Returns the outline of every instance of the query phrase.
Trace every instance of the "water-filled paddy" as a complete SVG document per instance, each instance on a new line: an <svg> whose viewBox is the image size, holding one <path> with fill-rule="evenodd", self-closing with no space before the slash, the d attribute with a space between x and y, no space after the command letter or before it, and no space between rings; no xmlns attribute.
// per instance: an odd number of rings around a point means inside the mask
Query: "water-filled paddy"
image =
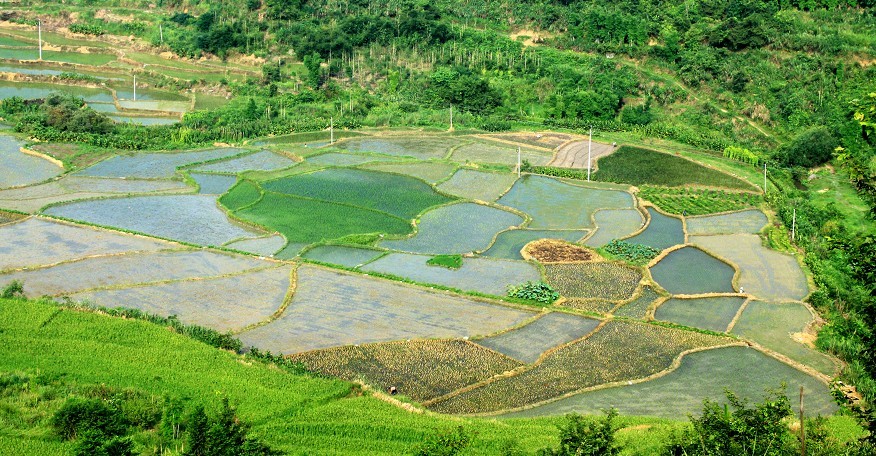
<svg viewBox="0 0 876 456"><path fill-rule="evenodd" d="M479 344L526 363L533 363L546 351L554 347L580 338L592 332L600 322L599 320L581 317L558 312L552 312L520 328L497 335L476 341Z"/></svg>
<svg viewBox="0 0 876 456"><path fill-rule="evenodd" d="M294 165L296 162L287 157L267 151L261 151L255 153L232 159L219 162L202 165L196 168L197 171L203 171L221 173L235 174L250 170L262 170L267 171L286 168Z"/></svg>
<svg viewBox="0 0 876 456"><path fill-rule="evenodd" d="M650 216L650 221L644 231L632 237L624 240L633 243L647 245L655 248L661 250L677 245L684 244L685 240L685 236L681 220L677 218L665 215L649 207L648 212Z"/></svg>
<svg viewBox="0 0 876 456"><path fill-rule="evenodd" d="M615 315L633 318L644 319L646 316L649 308L660 295L649 286L644 286L640 295L640 296L630 302L623 305L614 312Z"/></svg>
<svg viewBox="0 0 876 456"><path fill-rule="evenodd" d="M169 195L165 196L150 196L84 201L51 207L44 212L48 214L105 226L115 227L160 237L203 245L221 245L231 240L260 235L230 222L226 215L217 206L215 197L208 195Z"/></svg>
<svg viewBox="0 0 876 456"><path fill-rule="evenodd" d="M472 291L501 296L506 294L508 286L541 279L541 274L536 266L528 262L479 258L465 258L460 269L450 269L439 266L433 266L426 263L430 256L399 253L392 253L363 266L362 270L379 272L407 278L422 283L435 284L468 291Z"/></svg>
<svg viewBox="0 0 876 456"><path fill-rule="evenodd" d="M284 237L280 235L272 235L270 236L258 237L254 238L237 240L226 244L225 247L241 251L255 254L263 256L273 256L287 245Z"/></svg>
<svg viewBox="0 0 876 456"><path fill-rule="evenodd" d="M642 214L636 209L630 208L628 209L608 209L595 212L594 217L596 227L596 231L590 237L585 240L586 245L594 247L601 247L612 240L623 238L640 229L644 221Z"/></svg>
<svg viewBox="0 0 876 456"><path fill-rule="evenodd" d="M22 144L10 136L0 135L0 188L20 186L40 182L60 174L64 170L51 162L42 158L26 154L20 151Z"/></svg>
<svg viewBox="0 0 876 456"><path fill-rule="evenodd" d="M36 218L32 218L21 222L0 226L0 239L4 239L0 246L0 270L47 265L88 256L122 253L132 251L153 251L167 248L173 244L162 241L134 236L130 236L89 227L76 226Z"/></svg>
<svg viewBox="0 0 876 456"><path fill-rule="evenodd" d="M201 151L172 153L145 153L115 156L96 164L77 173L77 175L107 177L169 178L174 176L178 168L186 165L233 156L242 153L242 149L226 148L221 148Z"/></svg>
<svg viewBox="0 0 876 456"><path fill-rule="evenodd" d="M530 215L533 219L528 228L557 229L578 229L592 226L591 215L599 208L624 208L633 206L632 196L626 192L610 190L601 190L570 185L548 177L528 175L518 180L507 194L505 194L497 203L518 209Z"/></svg>
<svg viewBox="0 0 876 456"><path fill-rule="evenodd" d="M136 308L146 312L165 316L177 315L182 322L210 327L222 332L241 329L266 320L282 306L290 285L290 267L279 267L271 269L218 278L175 282L119 289L102 290L73 294L72 298L78 300L86 299L97 305L113 307L124 301L126 307Z"/></svg>
<svg viewBox="0 0 876 456"><path fill-rule="evenodd" d="M42 53L42 59L46 61L52 61L72 63L96 66L104 65L112 61L116 60L116 56L112 54L88 53L82 53L59 51L52 51L44 50ZM35 46L34 48L0 48L0 59L21 60L38 60L40 56L38 50Z"/></svg>
<svg viewBox="0 0 876 456"><path fill-rule="evenodd" d="M758 235L751 234L733 234L735 235L690 236L690 242L709 250L736 264L740 269L739 285L744 288L746 293L750 293L761 299L783 301L803 299L809 292L805 275L794 257L771 250L763 246Z"/></svg>
<svg viewBox="0 0 876 456"><path fill-rule="evenodd" d="M420 220L418 232L412 238L383 241L380 247L416 253L464 253L486 249L490 244L497 233L522 223L523 219L516 214L491 207L470 203L459 203L434 209L424 214Z"/></svg>
<svg viewBox="0 0 876 456"><path fill-rule="evenodd" d="M708 297L706 298L684 299L673 298L661 304L655 311L655 319L666 321L692 327L720 332L724 332L737 313L745 298L739 297Z"/></svg>
<svg viewBox="0 0 876 456"><path fill-rule="evenodd" d="M225 193L237 182L237 177L235 176L212 174L190 173L191 178L198 184L200 194L220 195Z"/></svg>
<svg viewBox="0 0 876 456"><path fill-rule="evenodd" d="M672 294L696 294L716 292L734 292L732 281L735 271L731 266L719 260L696 248L690 247L685 247L671 252L650 269L651 275L658 284Z"/></svg>
<svg viewBox="0 0 876 456"><path fill-rule="evenodd" d="M732 333L751 340L814 368L828 375L833 375L836 368L835 363L827 356L794 339L794 334L802 335L813 319L812 315L804 305L799 303L767 303L759 301L752 301L748 305L732 329Z"/></svg>
<svg viewBox="0 0 876 456"><path fill-rule="evenodd" d="M459 169L452 177L438 186L438 189L443 192L464 198L491 202L497 199L508 190L513 185L517 178L516 174L504 174L489 172L484 172L468 169Z"/></svg>
<svg viewBox="0 0 876 456"><path fill-rule="evenodd" d="M155 101L139 100L139 92L137 101L131 100L126 100L120 99L118 103L121 108L136 110L157 111L179 113L187 112L190 106L190 102L184 101L154 100Z"/></svg>
<svg viewBox="0 0 876 456"><path fill-rule="evenodd" d="M18 271L0 276L0 284L15 280L19 280L26 284L25 291L28 296L37 297L45 295L54 296L90 289L189 278L209 277L241 272L245 270L272 266L273 264L240 256L233 256L201 250L196 251L183 251L136 253L87 258L46 268Z"/></svg>
<svg viewBox="0 0 876 456"><path fill-rule="evenodd" d="M454 150L450 160L462 163L468 162L505 164L512 165L516 165L518 159L517 146L495 142L477 141L466 144ZM545 165L552 159L552 153L523 147L520 156L521 161L525 160L532 164L538 166Z"/></svg>
<svg viewBox="0 0 876 456"><path fill-rule="evenodd" d="M481 255L486 257L522 260L521 249L530 242L541 239L558 239L570 242L576 242L588 234L588 230L540 230L515 229L505 231L499 234L491 247Z"/></svg>
<svg viewBox="0 0 876 456"><path fill-rule="evenodd" d="M73 86L48 84L12 82L0 81L0 99L16 96L26 99L31 99L44 98L54 93L61 93L70 94L82 98L87 102L102 103L112 103L113 99L112 95L108 90L102 89Z"/></svg>
<svg viewBox="0 0 876 456"><path fill-rule="evenodd" d="M377 163L364 166L365 168L379 171L390 172L409 175L423 180L428 183L433 184L444 179L456 170L456 165L442 162L410 162L408 163Z"/></svg>
<svg viewBox="0 0 876 456"><path fill-rule="evenodd" d="M394 157L387 156L383 157L377 155L353 154L333 152L329 152L323 154L307 157L304 162L314 165L327 166L354 166L379 161L394 160Z"/></svg>
<svg viewBox="0 0 876 456"><path fill-rule="evenodd" d="M238 336L244 343L277 353L288 354L327 347L415 338L452 338L492 333L516 325L532 316L529 312L479 302L442 293L435 293L388 281L348 274L302 265L297 272L297 284L292 302L280 318L266 325L242 333Z"/></svg>
<svg viewBox="0 0 876 456"><path fill-rule="evenodd" d="M352 268L368 262L385 253L378 250L346 246L328 245L314 247L301 255L305 258L325 263L333 264Z"/></svg>
<svg viewBox="0 0 876 456"><path fill-rule="evenodd" d="M461 141L456 138L420 137L370 138L354 138L337 143L334 147L354 152L373 152L390 155L401 156L409 156L422 159L441 158L445 156L451 148Z"/></svg>
<svg viewBox="0 0 876 456"><path fill-rule="evenodd" d="M737 212L726 214L709 216L693 217L687 217L687 227L689 234L694 235L730 234L737 233L758 233L768 222L766 215L762 212L758 210L749 210L745 211Z"/></svg>
<svg viewBox="0 0 876 456"><path fill-rule="evenodd" d="M660 378L628 386L621 386L583 393L523 411L508 414L503 417L524 417L562 415L567 413L598 414L604 409L615 408L620 414L655 416L682 420L689 414L701 413L703 399L708 398L713 401L726 402L725 390L729 389L742 398L747 398L752 402L761 402L765 397L765 392L785 382L788 394L798 391L800 386L804 387L807 415L830 414L837 409L827 386L816 379L750 348L744 347L728 347L687 354L678 369Z"/></svg>

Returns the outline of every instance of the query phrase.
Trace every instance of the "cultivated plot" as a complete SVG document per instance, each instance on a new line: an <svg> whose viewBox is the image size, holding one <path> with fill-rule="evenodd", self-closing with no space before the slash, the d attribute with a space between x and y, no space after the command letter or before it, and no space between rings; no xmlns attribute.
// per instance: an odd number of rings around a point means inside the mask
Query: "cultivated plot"
<svg viewBox="0 0 876 456"><path fill-rule="evenodd" d="M67 176L57 181L61 187L71 192L81 192L115 194L125 194L152 193L187 190L192 189L183 182L175 180L154 180L107 178L101 178L74 176Z"/></svg>
<svg viewBox="0 0 876 456"><path fill-rule="evenodd" d="M558 312L552 312L520 328L503 333L496 336L480 339L476 343L526 363L534 363L546 351L557 346L576 340L592 332L601 321Z"/></svg>
<svg viewBox="0 0 876 456"><path fill-rule="evenodd" d="M420 283L436 284L467 291L473 291L505 297L509 285L514 285L528 281L536 281L541 279L541 273L535 265L522 261L500 260L485 258L465 258L460 269L449 269L444 267L428 265L427 261L431 256L400 253L393 253L382 257L364 266L361 270L378 272L407 278Z"/></svg>
<svg viewBox="0 0 876 456"><path fill-rule="evenodd" d="M770 250L762 245L759 236L751 234L732 234L734 235L692 236L689 241L737 264L741 272L739 285L744 288L746 293L750 293L763 300L802 300L809 292L805 275L796 260L791 256Z"/></svg>
<svg viewBox="0 0 876 456"><path fill-rule="evenodd" d="M223 148L193 152L163 153L149 153L115 156L76 173L82 176L111 177L159 178L166 178L173 177L179 167L192 164L229 157L242 153L243 149Z"/></svg>
<svg viewBox="0 0 876 456"><path fill-rule="evenodd" d="M542 362L531 369L514 376L500 379L433 404L429 407L441 413L477 413L492 412L530 405L589 387L613 382L645 378L670 367L674 359L687 350L724 344L729 339L688 331L618 320L610 322L587 338L564 347L544 358Z"/></svg>
<svg viewBox="0 0 876 456"><path fill-rule="evenodd" d="M122 253L132 251L154 251L169 248L172 244L156 240L110 232L89 227L76 226L40 219L32 218L21 222L0 226L0 237L3 241L0 245L0 270L47 265L88 256Z"/></svg>
<svg viewBox="0 0 876 456"><path fill-rule="evenodd" d="M651 286L644 286L639 297L630 302L623 305L614 312L615 315L633 318L642 319L646 318L650 306L660 296Z"/></svg>
<svg viewBox="0 0 876 456"><path fill-rule="evenodd" d="M526 417L562 415L567 413L598 414L604 409L615 408L621 415L654 416L675 419L683 419L689 414L699 414L702 409L702 401L707 398L720 403L726 403L725 389L753 402L761 402L766 398L768 390L773 390L783 383L787 385L786 394L794 394L803 385L807 414L811 416L818 414L829 415L837 410L828 387L818 380L753 349L745 347L725 347L688 354L677 369L662 377L634 385L613 387L579 394L530 409L503 415L505 417Z"/></svg>
<svg viewBox="0 0 876 456"><path fill-rule="evenodd" d="M457 340L417 340L407 342L403 341L340 347L303 353L289 357L294 361L302 362L309 370L353 381L361 380L385 391L394 386L398 393L417 401L424 401L441 396L520 366L517 361L469 342Z"/></svg>
<svg viewBox="0 0 876 456"><path fill-rule="evenodd" d="M468 199L492 202L499 198L503 194L511 188L517 178L516 174L485 172L462 168L458 170L451 178L438 186L438 189L446 193Z"/></svg>
<svg viewBox="0 0 876 456"><path fill-rule="evenodd" d="M284 237L280 235L270 235L272 236L259 237L248 239L237 240L226 244L225 247L264 256L273 256L286 246L286 241Z"/></svg>
<svg viewBox="0 0 876 456"><path fill-rule="evenodd" d="M512 165L516 165L518 161L518 157L517 146L496 142L476 141L464 145L454 150L450 160L462 163L470 162L477 163L491 163ZM521 162L525 160L534 165L545 165L551 160L552 154L551 152L527 148L521 148L520 158Z"/></svg>
<svg viewBox="0 0 876 456"><path fill-rule="evenodd" d="M663 288L673 294L697 294L717 292L734 293L732 282L735 272L731 266L694 247L685 247L671 252L650 269L653 279Z"/></svg>
<svg viewBox="0 0 876 456"><path fill-rule="evenodd" d="M528 175L518 180L508 193L497 201L501 204L515 208L528 214L533 218L530 228L549 229L578 229L592 226L591 216L599 208L626 208L634 206L632 196L626 192L610 190L601 190L570 185L548 177Z"/></svg>
<svg viewBox="0 0 876 456"><path fill-rule="evenodd" d="M589 168L594 169L597 161L600 157L608 155L617 149L613 145L596 142L590 142L585 140L568 143L560 147L556 154L548 166L585 169ZM588 165L588 156L591 161Z"/></svg>
<svg viewBox="0 0 876 456"><path fill-rule="evenodd" d="M539 147L551 149L555 148L572 139L572 135L562 133L548 132L533 133L525 132L516 132L514 133L509 133L489 135L494 138Z"/></svg>
<svg viewBox="0 0 876 456"><path fill-rule="evenodd" d="M588 230L542 230L512 229L500 233L490 248L482 254L484 257L501 258L505 259L522 260L521 251L525 245L533 241L543 239L557 239L572 242L576 242L588 234Z"/></svg>
<svg viewBox="0 0 876 456"><path fill-rule="evenodd" d="M296 164L295 161L287 157L267 151L261 151L255 153L232 159L214 163L198 166L194 169L198 171L202 171L218 173L235 174L250 170L261 170L266 171L287 168Z"/></svg>
<svg viewBox="0 0 876 456"><path fill-rule="evenodd" d="M737 313L745 299L741 297L708 297L689 299L672 298L661 304L655 311L655 319L697 328L706 329L718 332L724 332Z"/></svg>
<svg viewBox="0 0 876 456"><path fill-rule="evenodd" d="M0 83L0 98L8 98L16 96L26 99L40 99L45 98L52 94L57 94L61 93L68 94L81 98L87 103L113 103L113 99L112 95L108 90L55 84L25 83L17 81L4 82L4 81Z"/></svg>
<svg viewBox="0 0 876 456"><path fill-rule="evenodd" d="M320 262L348 267L356 267L372 260L385 253L383 251L364 248L360 248L347 246L329 245L323 245L314 247L303 254L302 257Z"/></svg>
<svg viewBox="0 0 876 456"><path fill-rule="evenodd" d="M26 185L40 182L60 174L64 170L49 161L39 157L25 154L19 151L22 144L10 136L0 135L0 188L5 188Z"/></svg>
<svg viewBox="0 0 876 456"><path fill-rule="evenodd" d="M354 166L379 161L395 160L395 157L389 156L384 156L331 152L307 157L305 163L326 167L335 166Z"/></svg>
<svg viewBox="0 0 876 456"><path fill-rule="evenodd" d="M769 303L754 301L749 303L732 329L732 333L761 344L765 347L785 355L797 361L812 367L828 375L834 375L837 365L826 355L817 351L805 344L807 340L811 341L815 338L805 333L807 326L813 321L813 316L803 304L797 303Z"/></svg>
<svg viewBox="0 0 876 456"><path fill-rule="evenodd" d="M291 267L278 267L270 269L224 277L199 280L190 280L126 288L82 292L70 296L75 300L86 300L99 306L136 308L146 312L165 316L176 315L184 323L201 325L221 331L235 331L266 320L280 309L289 290Z"/></svg>
<svg viewBox="0 0 876 456"><path fill-rule="evenodd" d="M171 193L190 192L191 188L182 181L158 180L118 179L88 178L68 175L58 180L36 185L11 189L0 190L0 207L8 208L26 212L36 212L47 205L83 199L89 199L113 196L149 193Z"/></svg>
<svg viewBox="0 0 876 456"><path fill-rule="evenodd" d="M449 137L395 137L379 138L370 137L366 138L354 138L337 143L334 147L354 152L374 152L388 155L401 156L409 156L420 159L441 158L448 154L450 149L461 142L459 138Z"/></svg>
<svg viewBox="0 0 876 456"><path fill-rule="evenodd" d="M412 219L429 207L449 202L453 200L437 193L425 182L408 176L358 169L335 168L269 181L262 185L266 191L309 198L379 211L404 219Z"/></svg>
<svg viewBox="0 0 876 456"><path fill-rule="evenodd" d="M433 184L444 179L456 170L457 165L443 162L430 162L416 161L418 162L398 163L384 163L365 165L364 168L381 171L409 175L423 180L428 183Z"/></svg>
<svg viewBox="0 0 876 456"><path fill-rule="evenodd" d="M123 286L149 282L216 276L241 272L250 269L270 267L274 264L248 258L200 250L198 251L183 251L136 253L87 258L42 269L31 269L0 275L0 283L7 283L13 280L21 280L25 285L25 293L30 297L37 297L45 295L56 296L94 288Z"/></svg>
<svg viewBox="0 0 876 456"><path fill-rule="evenodd" d="M266 325L241 333L239 338L246 344L277 353L289 354L329 347L416 338L454 338L492 333L518 324L532 316L530 312L479 302L443 293L435 293L389 281L325 270L320 268L303 265L298 270L297 283L293 300L281 317Z"/></svg>
<svg viewBox="0 0 876 456"><path fill-rule="evenodd" d="M764 213L758 210L748 210L726 214L709 216L691 217L686 218L688 233L692 235L709 235L743 233L750 233L757 234L768 223L768 219Z"/></svg>
<svg viewBox="0 0 876 456"><path fill-rule="evenodd" d="M645 221L641 213L636 209L630 208L628 209L613 209L599 210L595 212L594 217L596 229L592 236L585 240L586 245L594 247L601 247L606 244L615 239L621 239L633 233L641 228Z"/></svg>
<svg viewBox="0 0 876 456"><path fill-rule="evenodd" d="M490 245L497 233L520 224L525 219L513 213L487 206L471 203L459 203L434 209L424 214L420 219L418 232L412 237L406 239L385 241L380 244L384 248L417 253L464 253L486 249Z"/></svg>
<svg viewBox="0 0 876 456"><path fill-rule="evenodd" d="M237 180L237 176L233 176L214 174L191 173L190 176L199 185L199 194L214 195L221 195L227 192L230 188L234 186Z"/></svg>
<svg viewBox="0 0 876 456"><path fill-rule="evenodd" d="M544 266L546 279L562 296L570 298L590 298L608 300L622 300L630 298L635 291L642 276L638 270L616 263L608 262L588 263L548 264Z"/></svg>
<svg viewBox="0 0 876 456"><path fill-rule="evenodd" d="M624 240L633 243L647 245L655 248L661 250L677 245L684 244L685 240L685 236L681 220L677 218L664 215L654 209L649 207L648 212L650 216L650 221L644 231L630 238Z"/></svg>
<svg viewBox="0 0 876 456"><path fill-rule="evenodd" d="M45 211L46 214L143 233L154 236L202 245L221 245L232 240L257 236L260 234L233 224L217 206L215 197L208 195L165 195L83 201L51 207Z"/></svg>

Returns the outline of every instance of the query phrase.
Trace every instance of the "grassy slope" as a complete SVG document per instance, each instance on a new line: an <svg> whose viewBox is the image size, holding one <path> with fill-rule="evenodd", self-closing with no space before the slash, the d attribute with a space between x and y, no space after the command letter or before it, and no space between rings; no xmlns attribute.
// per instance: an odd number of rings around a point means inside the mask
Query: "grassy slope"
<svg viewBox="0 0 876 456"><path fill-rule="evenodd" d="M0 300L0 329L4 342L0 347L0 371L21 371L64 374L65 381L77 384L103 384L116 387L133 387L153 394L192 398L215 408L224 394L238 407L241 418L254 424L253 432L275 447L291 452L346 454L403 454L432 432L463 426L473 435L472 447L466 454L495 454L510 440L529 452L556 443L556 419L510 420L459 419L441 416L412 414L369 396L350 396L351 385L339 381L291 375L271 367L245 361L237 355L215 349L175 334L153 324L67 310L59 311L53 304ZM64 454L67 447L45 430L23 434L11 433L0 418L0 451L4 454ZM654 427L623 430L618 437L635 444L630 448L638 454L651 452L676 424L652 419L624 418L624 425L650 424Z"/></svg>

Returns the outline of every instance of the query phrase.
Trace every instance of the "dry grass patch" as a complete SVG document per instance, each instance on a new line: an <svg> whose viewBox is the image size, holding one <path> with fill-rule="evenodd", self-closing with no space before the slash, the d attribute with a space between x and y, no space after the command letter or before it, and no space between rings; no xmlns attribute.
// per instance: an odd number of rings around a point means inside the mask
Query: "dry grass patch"
<svg viewBox="0 0 876 456"><path fill-rule="evenodd" d="M522 257L527 260L532 259L544 263L554 263L585 262L598 259L598 256L591 250L587 248L559 240L551 239L543 239L528 243L522 250Z"/></svg>

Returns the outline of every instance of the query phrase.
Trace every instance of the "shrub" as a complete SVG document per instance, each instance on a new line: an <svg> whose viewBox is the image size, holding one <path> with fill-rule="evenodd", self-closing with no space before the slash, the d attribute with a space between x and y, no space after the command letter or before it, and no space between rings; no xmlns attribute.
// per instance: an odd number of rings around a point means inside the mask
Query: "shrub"
<svg viewBox="0 0 876 456"><path fill-rule="evenodd" d="M430 437L421 445L415 449L414 454L418 456L452 456L457 454L469 446L470 442L470 438L461 425L459 427L452 431L438 433Z"/></svg>
<svg viewBox="0 0 876 456"><path fill-rule="evenodd" d="M660 250L650 246L632 243L621 240L614 239L603 247L604 251L612 255L620 258L633 264L644 264L648 262L659 254Z"/></svg>
<svg viewBox="0 0 876 456"><path fill-rule="evenodd" d="M585 421L580 415L574 414L567 415L567 421L565 425L560 427L560 447L555 450L551 449L544 449L540 451L540 455L547 456L600 456L617 454L621 449L615 445L615 439L614 435L617 429L613 421L618 415L615 409L605 410L606 416L598 421Z"/></svg>
<svg viewBox="0 0 876 456"><path fill-rule="evenodd" d="M8 299L17 298L24 298L25 296L22 282L18 280L12 280L0 293L0 298Z"/></svg>
<svg viewBox="0 0 876 456"><path fill-rule="evenodd" d="M789 166L798 166L806 168L810 168L828 162L831 158L833 152L839 144L836 139L826 127L819 127L807 130L797 135L791 143L784 147L780 154L782 160Z"/></svg>
<svg viewBox="0 0 876 456"><path fill-rule="evenodd" d="M444 267L450 269L458 269L462 266L463 260L461 255L457 254L444 254L440 255L437 255L427 260L427 265L437 266Z"/></svg>
<svg viewBox="0 0 876 456"><path fill-rule="evenodd" d="M79 436L85 436L89 433L96 433L101 437L108 438L123 435L126 429L126 424L120 412L108 405L102 399L85 399L71 396L51 418L51 424L57 434L65 439L75 439Z"/></svg>
<svg viewBox="0 0 876 456"><path fill-rule="evenodd" d="M508 295L510 297L533 301L544 304L551 304L559 298L560 294L547 283L540 281L529 281L517 286L509 286Z"/></svg>

